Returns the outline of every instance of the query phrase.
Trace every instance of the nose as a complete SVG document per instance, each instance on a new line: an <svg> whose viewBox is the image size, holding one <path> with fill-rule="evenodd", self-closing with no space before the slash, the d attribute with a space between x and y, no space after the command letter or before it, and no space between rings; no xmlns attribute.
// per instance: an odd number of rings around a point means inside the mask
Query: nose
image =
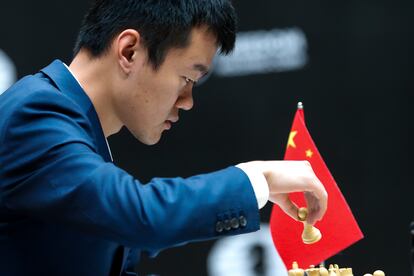
<svg viewBox="0 0 414 276"><path fill-rule="evenodd" d="M187 111L191 109L193 107L194 103L192 93L192 84L190 87L186 88L178 98L176 103L176 107L179 109L182 109Z"/></svg>

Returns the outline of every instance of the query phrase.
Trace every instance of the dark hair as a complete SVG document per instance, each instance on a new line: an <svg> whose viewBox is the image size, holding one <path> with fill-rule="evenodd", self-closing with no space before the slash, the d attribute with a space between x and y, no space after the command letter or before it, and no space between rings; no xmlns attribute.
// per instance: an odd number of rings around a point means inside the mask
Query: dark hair
<svg viewBox="0 0 414 276"><path fill-rule="evenodd" d="M174 47L182 48L188 45L191 31L194 27L205 25L216 35L220 52L226 54L230 53L234 47L236 31L236 15L230 0L95 0L92 6L84 18L74 50L74 56L83 48L87 49L95 57L99 57L107 51L116 35L129 28L139 31L148 52L149 61L156 69L162 64L168 50Z"/></svg>

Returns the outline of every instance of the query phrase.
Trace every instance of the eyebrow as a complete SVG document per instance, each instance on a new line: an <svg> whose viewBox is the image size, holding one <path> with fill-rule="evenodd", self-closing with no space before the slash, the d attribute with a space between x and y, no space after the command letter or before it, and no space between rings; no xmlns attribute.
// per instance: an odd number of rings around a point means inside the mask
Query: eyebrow
<svg viewBox="0 0 414 276"><path fill-rule="evenodd" d="M203 75L203 76L207 74L209 70L209 68L208 67L202 64L194 64L193 67L194 70L200 71Z"/></svg>

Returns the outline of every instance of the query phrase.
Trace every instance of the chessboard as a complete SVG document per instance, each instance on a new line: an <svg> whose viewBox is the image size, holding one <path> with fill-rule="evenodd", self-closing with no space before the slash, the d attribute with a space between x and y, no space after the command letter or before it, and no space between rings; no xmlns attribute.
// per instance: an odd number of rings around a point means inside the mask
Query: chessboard
<svg viewBox="0 0 414 276"><path fill-rule="evenodd" d="M354 275L352 269L353 268L341 268L337 265L332 265L334 264L329 265L329 268L325 268L324 264L319 266L320 267L311 266L307 269L305 269L299 268L299 266L297 262L293 262L292 267L293 268L288 271L288 276L352 276ZM376 270L373 274L368 273L363 275L364 276L385 276L384 272L380 270Z"/></svg>

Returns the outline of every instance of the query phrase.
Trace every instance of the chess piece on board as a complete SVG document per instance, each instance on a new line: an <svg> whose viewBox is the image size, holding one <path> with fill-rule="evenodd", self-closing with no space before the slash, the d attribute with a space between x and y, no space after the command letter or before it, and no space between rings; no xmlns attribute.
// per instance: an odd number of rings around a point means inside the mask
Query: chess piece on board
<svg viewBox="0 0 414 276"><path fill-rule="evenodd" d="M309 276L320 276L319 269L317 268L314 267L316 266L311 265L310 268L306 269L305 272L306 270L306 275Z"/></svg>
<svg viewBox="0 0 414 276"><path fill-rule="evenodd" d="M331 264L329 265L329 269L325 268L325 267L322 263L319 267L319 268L312 265L307 269L306 270L299 268L299 267L297 262L293 262L292 267L292 269L288 271L288 276L344 276L353 276L353 272L352 268L340 268L336 263L335 265ZM380 270L376 270L373 274L367 273L362 276L385 276L384 272Z"/></svg>
<svg viewBox="0 0 414 276"><path fill-rule="evenodd" d="M307 208L303 207L300 207L298 211L298 220L303 222L304 226L304 229L302 233L302 239L305 244L312 244L317 242L322 238L322 234L321 233L318 229L311 225L306 222L306 220L308 213Z"/></svg>
<svg viewBox="0 0 414 276"><path fill-rule="evenodd" d="M334 264L335 272L337 275L341 275L340 272L338 264Z"/></svg>
<svg viewBox="0 0 414 276"><path fill-rule="evenodd" d="M297 262L293 262L292 267L293 268L288 271L288 276L304 276L305 274L304 270L299 268L298 264Z"/></svg>
<svg viewBox="0 0 414 276"><path fill-rule="evenodd" d="M340 274L338 275L345 276L353 276L352 269L353 268L340 268L339 271Z"/></svg>
<svg viewBox="0 0 414 276"><path fill-rule="evenodd" d="M368 274L364 274L364 276L385 276L385 273L384 272L380 270L376 270L373 274L369 274L368 272Z"/></svg>
<svg viewBox="0 0 414 276"><path fill-rule="evenodd" d="M341 275L337 275L336 270L332 264L330 265L328 271L329 269L329 276L339 276Z"/></svg>
<svg viewBox="0 0 414 276"><path fill-rule="evenodd" d="M319 272L320 276L329 276L329 272L328 271L324 266L325 265L320 265L319 270Z"/></svg>

